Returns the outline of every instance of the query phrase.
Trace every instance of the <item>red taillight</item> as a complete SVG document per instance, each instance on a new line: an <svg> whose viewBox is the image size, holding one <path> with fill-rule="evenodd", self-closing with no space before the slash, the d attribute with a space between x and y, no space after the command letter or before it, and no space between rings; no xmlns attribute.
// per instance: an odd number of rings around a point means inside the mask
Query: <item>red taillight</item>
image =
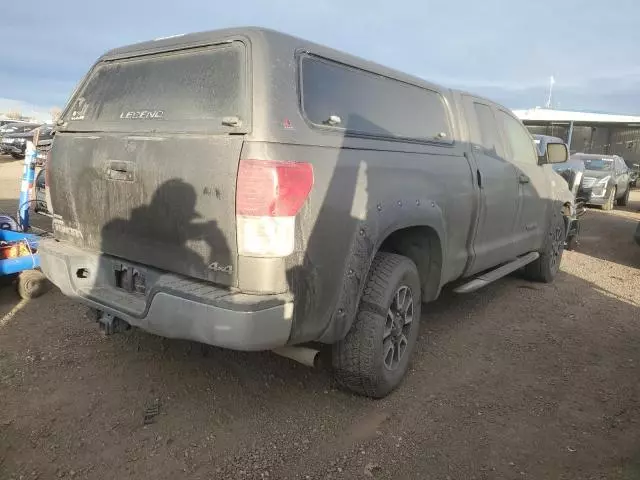
<svg viewBox="0 0 640 480"><path fill-rule="evenodd" d="M236 197L236 215L251 216L266 216L287 217L296 215L306 200L311 190L313 183L313 169L311 164L300 162L290 162L259 160L241 160L239 166Z"/></svg>

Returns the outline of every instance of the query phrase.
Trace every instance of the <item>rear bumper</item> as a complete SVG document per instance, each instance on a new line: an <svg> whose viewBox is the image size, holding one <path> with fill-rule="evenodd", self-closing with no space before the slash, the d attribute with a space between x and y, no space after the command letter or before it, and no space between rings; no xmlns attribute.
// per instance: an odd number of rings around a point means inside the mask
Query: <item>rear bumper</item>
<svg viewBox="0 0 640 480"><path fill-rule="evenodd" d="M151 281L145 294L131 293L115 286L114 264L124 262L116 258L89 252L52 239L40 241L39 250L42 271L64 294L92 307L114 315L139 328L164 337L186 339L237 350L266 350L286 345L290 336L293 308L291 298L285 295L248 295L220 288L206 282L196 281L128 262L127 266L141 270ZM82 269L88 273L84 279L77 272Z"/></svg>

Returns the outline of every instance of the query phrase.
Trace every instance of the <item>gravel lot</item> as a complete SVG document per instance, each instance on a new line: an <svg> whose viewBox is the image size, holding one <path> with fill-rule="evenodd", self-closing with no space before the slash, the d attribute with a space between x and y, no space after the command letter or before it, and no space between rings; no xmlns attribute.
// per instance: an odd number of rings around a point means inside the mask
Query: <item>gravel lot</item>
<svg viewBox="0 0 640 480"><path fill-rule="evenodd" d="M164 339L137 331L104 338L86 310L55 291L30 302L21 302L11 288L0 288L0 479L86 478L91 479L345 478L452 479L640 479L640 250L631 236L640 217L640 191L633 192L631 207L610 212L588 211L578 251L565 253L561 273L554 285L532 284L512 276L466 297L446 291L440 300L424 308L421 335L411 372L401 388L385 400L374 401L337 390L327 371L314 371L269 353L246 354ZM0 207L15 207L21 163L0 156Z"/></svg>

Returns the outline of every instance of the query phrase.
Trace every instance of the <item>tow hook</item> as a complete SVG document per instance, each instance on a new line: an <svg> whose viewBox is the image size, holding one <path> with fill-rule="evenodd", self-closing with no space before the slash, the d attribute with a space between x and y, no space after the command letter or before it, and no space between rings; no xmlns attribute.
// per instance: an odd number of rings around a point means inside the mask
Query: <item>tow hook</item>
<svg viewBox="0 0 640 480"><path fill-rule="evenodd" d="M131 328L130 324L120 318L116 317L113 315L103 311L97 309L97 315L96 319L102 332L106 335L110 335L123 332Z"/></svg>

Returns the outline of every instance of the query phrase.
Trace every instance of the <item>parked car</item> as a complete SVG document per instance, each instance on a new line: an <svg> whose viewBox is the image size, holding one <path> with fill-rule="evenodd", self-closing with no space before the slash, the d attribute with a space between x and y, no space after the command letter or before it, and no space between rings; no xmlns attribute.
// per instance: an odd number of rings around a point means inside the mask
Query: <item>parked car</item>
<svg viewBox="0 0 640 480"><path fill-rule="evenodd" d="M34 127L31 125L18 128L16 132L4 134L0 142L1 148L5 154L11 154L14 158L19 159L24 158L25 154L26 144L28 140L33 140L36 131L38 128L40 132L39 137L38 146L42 144L50 144L53 138L53 127L48 125L37 125Z"/></svg>
<svg viewBox="0 0 640 480"><path fill-rule="evenodd" d="M270 350L293 357L308 345L331 344L334 372L341 385L363 395L381 398L397 387L406 373L418 334L422 303L436 299L444 285L458 280L457 293L471 292L520 268L532 280L552 282L562 257L572 196L565 183L539 161L531 135L510 110L484 98L446 88L307 41L268 30L248 28L187 35L119 48L101 57L73 95L58 124L47 168L55 239L42 239L39 250L42 270L66 294L98 310L100 323L108 333L130 324L156 334L240 350ZM566 145L549 145L543 163L567 161Z"/></svg>
<svg viewBox="0 0 640 480"><path fill-rule="evenodd" d="M619 206L626 206L628 202L630 190L630 180L629 169L621 156L613 155L591 154L577 153L571 156L571 160L579 160L583 162L585 166L585 171L582 183L582 187L591 190L591 195L588 203L592 205L600 205L603 210L610 210L614 208L614 201Z"/></svg>
<svg viewBox="0 0 640 480"><path fill-rule="evenodd" d="M39 124L20 122L15 122L11 123L8 123L0 127L0 149L2 145L1 141L4 136L8 134L17 133L22 133L30 131L39 126Z"/></svg>
<svg viewBox="0 0 640 480"><path fill-rule="evenodd" d="M4 137L11 134L16 133L24 133L29 131L38 126L37 124L27 123L22 122L16 123L15 122L6 124L0 127L0 154L10 154L12 149L12 145L15 140L8 140L5 144Z"/></svg>
<svg viewBox="0 0 640 480"><path fill-rule="evenodd" d="M639 222L637 227L635 233L634 237L637 244L640 245L640 222Z"/></svg>

